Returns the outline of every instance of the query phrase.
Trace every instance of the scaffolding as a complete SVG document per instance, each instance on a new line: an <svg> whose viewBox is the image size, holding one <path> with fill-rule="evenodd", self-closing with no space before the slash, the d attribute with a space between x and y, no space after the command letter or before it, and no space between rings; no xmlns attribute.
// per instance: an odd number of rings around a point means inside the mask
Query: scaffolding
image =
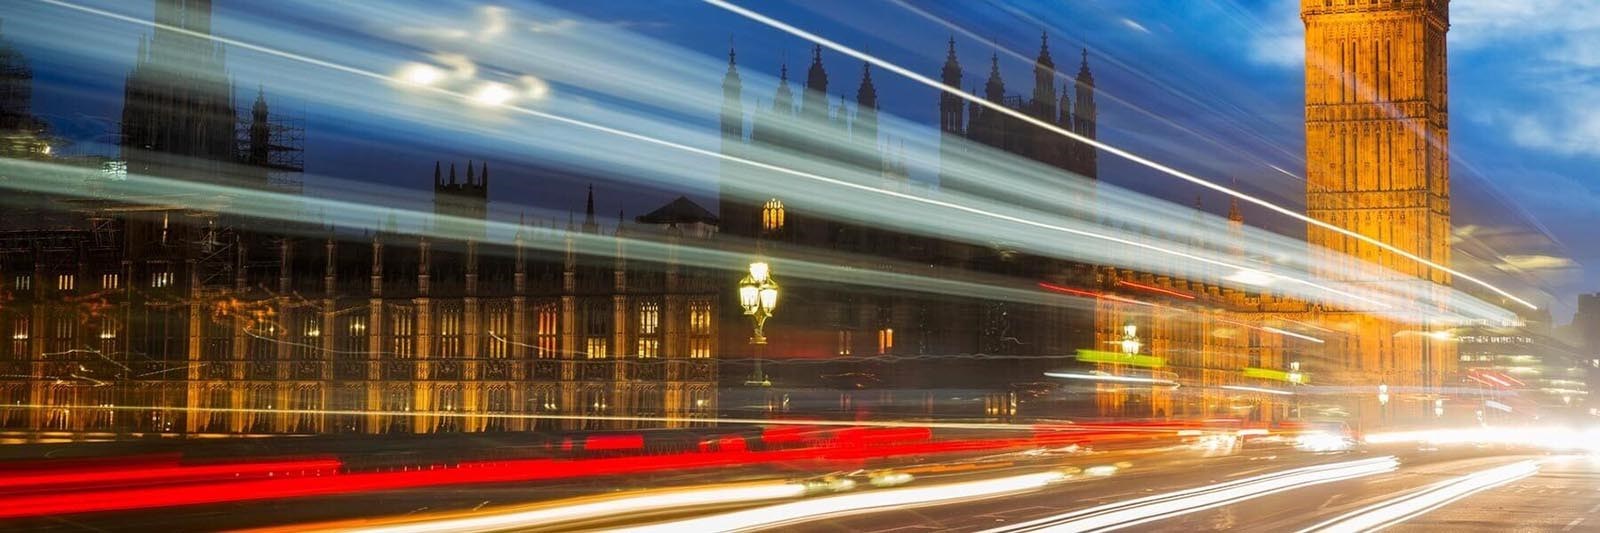
<svg viewBox="0 0 1600 533"><path fill-rule="evenodd" d="M244 163L265 173L265 180L269 188L282 192L301 193L304 186L300 177L304 170L305 121L303 117L266 113L263 101L258 100L259 111L240 118L237 141L239 151Z"/></svg>

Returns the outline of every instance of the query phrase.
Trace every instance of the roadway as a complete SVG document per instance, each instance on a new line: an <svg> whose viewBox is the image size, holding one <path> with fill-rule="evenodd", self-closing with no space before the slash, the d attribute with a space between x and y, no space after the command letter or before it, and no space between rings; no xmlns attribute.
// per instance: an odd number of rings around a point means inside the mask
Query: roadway
<svg viewBox="0 0 1600 533"><path fill-rule="evenodd" d="M1038 458L956 473L923 475L903 487L883 489L860 488L843 494L903 491L910 488L1010 476L1069 466L1086 470L1038 490L922 506L897 505L856 511L851 514L773 524L768 530L816 532L875 531L980 531L1029 525L1055 526L1066 532L1098 527L1124 527L1128 530L1188 532L1200 530L1297 531L1338 519L1361 519L1391 512L1392 531L1600 531L1600 459L1467 447L1432 452L1399 446L1336 454L1307 454L1284 449L1254 450L1213 458L1193 450L1133 451ZM374 516L425 515L442 511L493 510L498 506L603 494L621 487L691 486L743 479L774 479L773 472L743 470L705 474L673 473L561 483L531 483L441 487L336 496L87 514L0 523L6 531L208 530L296 524ZM766 510L767 503L616 517L566 526L588 529L662 524L666 521L745 510ZM1286 477L1284 472L1313 471L1353 463L1372 464L1392 455L1399 466L1344 479L1310 481ZM1287 480L1283 486L1207 501L1188 502L1198 490L1173 500L1156 497L1199 487L1250 487L1275 480ZM1535 463L1540 470L1528 477L1493 478L1472 490L1444 493L1484 474ZM1160 509L1128 502L1142 498L1167 505ZM1115 472L1090 470L1115 465Z"/></svg>
<svg viewBox="0 0 1600 533"><path fill-rule="evenodd" d="M1600 531L1600 480L1600 462L1586 457L1531 455L1520 452L1471 449L1449 451L1391 450L1402 464L1392 472L1320 484L1299 484L1260 497L1234 499L1213 507L1142 523L1111 523L1131 531L1184 532L1221 530L1274 532L1299 531L1342 517L1370 515L1373 508L1407 501L1427 489L1477 473L1526 461L1536 461L1541 469L1533 476L1486 488L1435 508L1419 505L1418 509L1398 512L1390 531ZM1104 479L1066 483L1028 494L941 506L899 509L818 521L782 530L814 532L874 531L903 533L929 531L982 531L1030 524L1060 527L1055 531L1082 531L1092 525L1080 517L1036 524L1051 518L1136 499L1286 470L1311 462L1305 457L1246 454L1232 458L1213 460L1176 469L1164 464L1142 471L1132 470ZM1143 520L1166 511L1152 508L1130 510L1128 520ZM1376 451L1363 454L1340 454L1348 458L1380 455Z"/></svg>

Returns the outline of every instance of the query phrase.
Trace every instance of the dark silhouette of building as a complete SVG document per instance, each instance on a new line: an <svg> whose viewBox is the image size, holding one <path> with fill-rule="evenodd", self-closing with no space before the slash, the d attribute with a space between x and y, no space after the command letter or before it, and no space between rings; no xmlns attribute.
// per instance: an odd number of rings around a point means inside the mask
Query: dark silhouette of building
<svg viewBox="0 0 1600 533"><path fill-rule="evenodd" d="M0 34L0 156L16 158L35 158L50 155L52 148L49 143L47 124L32 113L32 70L25 56Z"/></svg>

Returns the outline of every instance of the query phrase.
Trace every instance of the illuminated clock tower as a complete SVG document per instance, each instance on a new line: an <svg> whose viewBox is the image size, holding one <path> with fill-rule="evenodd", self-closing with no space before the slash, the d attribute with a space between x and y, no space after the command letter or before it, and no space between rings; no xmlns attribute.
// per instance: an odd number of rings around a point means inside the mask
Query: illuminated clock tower
<svg viewBox="0 0 1600 533"><path fill-rule="evenodd" d="M1306 79L1307 206L1310 217L1376 239L1438 264L1451 265L1446 32L1449 0L1301 0L1301 14L1305 25ZM1343 309L1330 312L1327 320L1347 333L1342 360L1328 362L1349 384L1430 389L1440 385L1456 364L1453 345L1432 335L1439 329L1418 318L1390 320L1376 314L1377 309ZM1323 228L1309 227L1308 238L1314 254L1343 253L1364 263L1383 267L1383 271L1337 261L1319 262L1318 276L1347 283L1384 285L1419 284L1438 296L1451 281L1448 274L1364 242Z"/></svg>

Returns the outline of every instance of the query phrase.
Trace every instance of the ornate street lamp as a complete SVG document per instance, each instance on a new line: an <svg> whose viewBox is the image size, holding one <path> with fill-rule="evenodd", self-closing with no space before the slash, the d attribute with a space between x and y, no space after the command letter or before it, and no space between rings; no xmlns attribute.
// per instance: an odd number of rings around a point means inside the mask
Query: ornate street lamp
<svg viewBox="0 0 1600 533"><path fill-rule="evenodd" d="M1137 334L1137 325L1128 322L1123 328L1123 335L1120 342L1121 351L1125 355L1138 355L1142 344L1139 340Z"/></svg>
<svg viewBox="0 0 1600 533"><path fill-rule="evenodd" d="M744 314L751 317L753 328L753 334L749 340L750 344L757 347L757 351L753 379L746 384L770 385L763 372L760 348L768 343L764 333L764 324L773 314L778 303L779 285L771 278L770 267L766 262L754 262L749 265L748 274L739 283L739 301Z"/></svg>
<svg viewBox="0 0 1600 533"><path fill-rule="evenodd" d="M744 314L751 317L753 325L753 334L749 342L754 345L763 345L767 343L764 334L764 322L773 315L778 302L779 286L771 277L769 264L762 262L754 262L749 265L748 275L739 282L740 303Z"/></svg>

